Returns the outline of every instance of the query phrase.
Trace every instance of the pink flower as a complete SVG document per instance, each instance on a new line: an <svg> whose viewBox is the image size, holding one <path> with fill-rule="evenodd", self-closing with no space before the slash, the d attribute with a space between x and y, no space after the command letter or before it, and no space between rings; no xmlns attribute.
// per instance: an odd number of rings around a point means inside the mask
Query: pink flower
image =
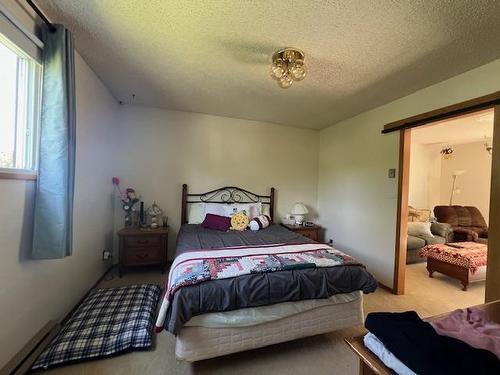
<svg viewBox="0 0 500 375"><path fill-rule="evenodd" d="M112 181L113 185L118 186L120 183L120 181L118 177L112 177Z"/></svg>
<svg viewBox="0 0 500 375"><path fill-rule="evenodd" d="M136 194L134 189L132 188L127 188L125 194L127 198L131 200L135 200L136 198Z"/></svg>

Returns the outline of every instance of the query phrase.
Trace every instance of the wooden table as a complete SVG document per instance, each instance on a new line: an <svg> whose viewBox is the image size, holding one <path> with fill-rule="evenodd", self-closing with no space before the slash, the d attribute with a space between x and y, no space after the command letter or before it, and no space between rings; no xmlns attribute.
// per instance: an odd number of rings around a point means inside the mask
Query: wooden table
<svg viewBox="0 0 500 375"><path fill-rule="evenodd" d="M317 242L321 242L322 237L321 235L322 227L318 225L315 224L310 226L290 224L284 224L282 223L281 225L290 230L294 232L302 235Z"/></svg>
<svg viewBox="0 0 500 375"><path fill-rule="evenodd" d="M358 356L360 361L359 374L362 375L370 375L374 374L381 375L391 375L396 373L388 368L380 361L376 355L372 353L369 349L365 347L363 340L364 335L356 337L346 338L345 337L345 341L354 353Z"/></svg>
<svg viewBox="0 0 500 375"><path fill-rule="evenodd" d="M359 357L360 365L359 375L392 375L396 373L387 367L380 361L376 355L372 353L369 349L365 347L363 340L364 335L344 339L345 341L354 353ZM490 319L495 322L500 324L500 300L476 306L473 307L482 309L486 311ZM443 314L437 315L430 318L427 320L432 320L442 318L450 313L445 313Z"/></svg>

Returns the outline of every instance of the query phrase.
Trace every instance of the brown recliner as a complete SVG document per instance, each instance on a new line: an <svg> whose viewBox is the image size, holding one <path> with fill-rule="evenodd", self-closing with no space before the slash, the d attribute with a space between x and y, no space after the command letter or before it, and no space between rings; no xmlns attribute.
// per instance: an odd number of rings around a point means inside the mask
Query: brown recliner
<svg viewBox="0 0 500 375"><path fill-rule="evenodd" d="M476 207L468 206L436 206L434 209L434 214L438 222L451 224L453 231L453 242L462 242L466 241L477 242L488 244L488 227L481 213Z"/></svg>

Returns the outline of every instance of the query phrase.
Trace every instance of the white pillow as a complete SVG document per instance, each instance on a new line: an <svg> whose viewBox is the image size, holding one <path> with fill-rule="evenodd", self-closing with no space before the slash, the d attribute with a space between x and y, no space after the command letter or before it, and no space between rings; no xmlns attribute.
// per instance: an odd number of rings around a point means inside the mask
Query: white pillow
<svg viewBox="0 0 500 375"><path fill-rule="evenodd" d="M258 230L266 228L271 224L271 220L269 216L265 215L261 215L257 217L256 217L250 221L249 226L252 231L258 231Z"/></svg>
<svg viewBox="0 0 500 375"><path fill-rule="evenodd" d="M221 216L228 216L230 215L226 215L225 204L211 203L205 203L204 206L204 213L203 220L207 214L211 214Z"/></svg>
<svg viewBox="0 0 500 375"><path fill-rule="evenodd" d="M188 203L187 214L188 224L201 224L203 221L205 217L205 204L203 203L190 203L189 205Z"/></svg>
<svg viewBox="0 0 500 375"><path fill-rule="evenodd" d="M254 217L260 216L262 213L262 205L259 201L259 203L232 204L224 205L225 215L223 216L230 216L236 212L245 211L251 221Z"/></svg>
<svg viewBox="0 0 500 375"><path fill-rule="evenodd" d="M260 203L238 204L204 203L192 203L188 204L187 215L189 224L201 224L207 214L211 214L228 217L232 215L234 212L245 211L251 220L255 217L265 214L269 215L269 206L266 204L267 210L262 208L262 204Z"/></svg>
<svg viewBox="0 0 500 375"><path fill-rule="evenodd" d="M434 237L434 236L431 231L431 223L429 222L409 222L408 225L408 235L416 236L417 237L421 236L428 237Z"/></svg>

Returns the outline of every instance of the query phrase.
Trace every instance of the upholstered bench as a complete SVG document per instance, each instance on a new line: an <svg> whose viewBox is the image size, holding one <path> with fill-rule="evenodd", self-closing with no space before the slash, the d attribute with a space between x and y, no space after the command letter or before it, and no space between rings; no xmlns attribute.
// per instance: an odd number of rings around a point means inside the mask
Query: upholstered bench
<svg viewBox="0 0 500 375"><path fill-rule="evenodd" d="M433 277L433 272L439 272L448 276L459 280L463 286L462 290L466 291L469 282L485 280L486 275L487 257L487 245L474 242L458 242L455 243L427 245L419 252L419 256L427 258L427 269L429 273L429 277Z"/></svg>

